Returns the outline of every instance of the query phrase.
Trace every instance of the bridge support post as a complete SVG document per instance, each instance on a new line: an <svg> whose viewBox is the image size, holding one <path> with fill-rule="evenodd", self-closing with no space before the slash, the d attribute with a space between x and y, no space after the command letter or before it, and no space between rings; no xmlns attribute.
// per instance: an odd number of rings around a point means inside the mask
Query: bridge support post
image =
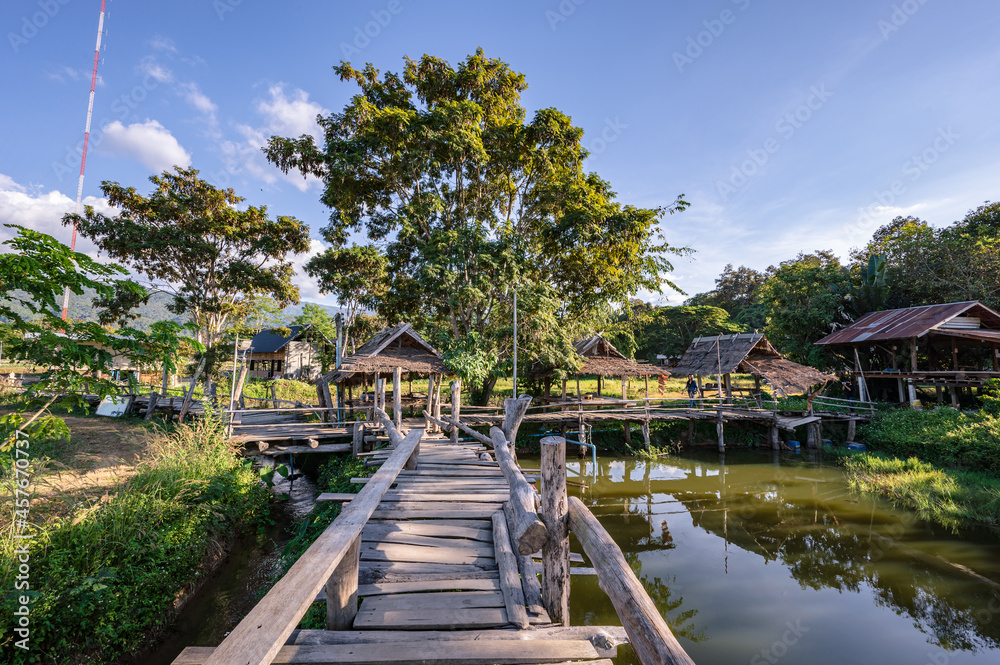
<svg viewBox="0 0 1000 665"><path fill-rule="evenodd" d="M327 630L351 630L358 608L357 598L361 536L358 535L327 582L326 587L326 620Z"/></svg>
<svg viewBox="0 0 1000 665"><path fill-rule="evenodd" d="M816 449L819 444L818 432L819 428L817 423L809 423L807 426L806 439L807 447L810 449Z"/></svg>
<svg viewBox="0 0 1000 665"><path fill-rule="evenodd" d="M418 441L413 450L411 454L406 461L403 468L406 470L416 470L418 467L418 460L420 449L420 442Z"/></svg>
<svg viewBox="0 0 1000 665"><path fill-rule="evenodd" d="M356 458L363 451L364 439L364 433L362 421L357 421L353 424L352 439L352 453Z"/></svg>
<svg viewBox="0 0 1000 665"><path fill-rule="evenodd" d="M772 449L777 451L781 449L779 429L776 424L770 424L769 427L769 436L770 444Z"/></svg>
<svg viewBox="0 0 1000 665"><path fill-rule="evenodd" d="M721 407L717 411L716 425L718 442L718 450L723 453L725 452L724 425L723 417Z"/></svg>
<svg viewBox="0 0 1000 665"><path fill-rule="evenodd" d="M451 384L451 418L458 421L460 417L461 397L461 388L462 386L461 379L455 379ZM450 429L452 443L457 444L459 437L459 427L452 425Z"/></svg>
<svg viewBox="0 0 1000 665"><path fill-rule="evenodd" d="M543 603L553 623L569 624L570 570L568 528L568 503L566 485L565 456L565 438L552 436L540 439L542 492L540 516L548 531L548 539L542 546L543 573L542 578L542 595Z"/></svg>
<svg viewBox="0 0 1000 665"><path fill-rule="evenodd" d="M401 370L400 366L393 368L393 423L397 430L401 430L402 414Z"/></svg>

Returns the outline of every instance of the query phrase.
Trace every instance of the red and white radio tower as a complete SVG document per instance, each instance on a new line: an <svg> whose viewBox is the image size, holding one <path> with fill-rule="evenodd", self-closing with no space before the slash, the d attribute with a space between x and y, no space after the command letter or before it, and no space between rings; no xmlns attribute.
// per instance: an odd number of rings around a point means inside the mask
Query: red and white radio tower
<svg viewBox="0 0 1000 665"><path fill-rule="evenodd" d="M92 118L95 94L96 79L102 39L105 14L106 0L101 0L101 6L94 59L84 139L75 210L76 215L81 214L82 194L88 147ZM67 286L64 292L62 315L62 320L67 321L70 290ZM75 251L77 232L77 225L74 221L70 247L71 251Z"/></svg>

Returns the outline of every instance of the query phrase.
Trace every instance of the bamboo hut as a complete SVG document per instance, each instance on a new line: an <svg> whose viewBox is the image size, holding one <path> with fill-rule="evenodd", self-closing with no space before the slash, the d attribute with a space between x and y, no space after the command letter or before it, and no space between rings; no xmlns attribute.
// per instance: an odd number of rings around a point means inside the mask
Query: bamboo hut
<svg viewBox="0 0 1000 665"><path fill-rule="evenodd" d="M731 399L733 392L731 378L732 373L753 375L755 382L755 394L759 395L762 380L771 386L774 392L783 396L806 393L814 386L832 381L837 377L786 359L769 343L764 334L755 332L695 338L672 372L676 376L694 374L704 395L702 376L717 376L719 393Z"/></svg>
<svg viewBox="0 0 1000 665"><path fill-rule="evenodd" d="M650 376L665 377L670 376L670 371L658 366L638 363L627 358L600 334L597 334L574 342L574 349L581 358L582 362L581 368L562 379L562 400L568 398L567 389L568 377L575 377L576 381L577 397L581 397L579 380L582 375L597 376L599 396L606 378L621 378L622 399L626 399L628 380L632 378L644 378L646 397L650 396L648 381ZM556 368L537 367L528 373L529 379L544 380L544 390L546 398L550 395L552 378L558 373Z"/></svg>
<svg viewBox="0 0 1000 665"><path fill-rule="evenodd" d="M336 384L338 388L338 402L343 402L344 394L352 407L356 404L353 393L355 388L359 388L363 398L371 387L373 391L373 405L385 410L386 382L391 375L393 386L392 390L394 419L399 427L402 399L401 384L403 379L411 380L415 376L428 376L427 412L436 415L440 414L440 398L442 378L454 374L445 367L441 354L429 344L407 322L383 329L358 348L354 354L343 359L339 367L321 378L321 384ZM410 389L410 398L415 397Z"/></svg>

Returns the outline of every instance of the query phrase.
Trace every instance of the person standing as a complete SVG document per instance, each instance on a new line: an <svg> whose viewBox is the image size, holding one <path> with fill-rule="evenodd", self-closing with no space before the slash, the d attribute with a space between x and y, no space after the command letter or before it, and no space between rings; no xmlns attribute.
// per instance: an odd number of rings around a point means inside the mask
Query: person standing
<svg viewBox="0 0 1000 665"><path fill-rule="evenodd" d="M697 382L693 374L689 374L685 389L689 396L689 407L693 409L696 407L695 397L699 389Z"/></svg>

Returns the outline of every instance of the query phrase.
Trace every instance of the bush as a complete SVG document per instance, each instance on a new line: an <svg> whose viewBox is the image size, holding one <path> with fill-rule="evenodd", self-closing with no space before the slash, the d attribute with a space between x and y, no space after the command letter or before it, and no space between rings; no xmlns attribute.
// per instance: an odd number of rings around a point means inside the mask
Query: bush
<svg viewBox="0 0 1000 665"><path fill-rule="evenodd" d="M986 413L967 415L950 408L943 408L930 411L919 411L895 409L881 412L869 423L859 428L857 439L872 449L903 458L914 458L937 465L1000 473L1000 418Z"/></svg>
<svg viewBox="0 0 1000 665"><path fill-rule="evenodd" d="M200 579L202 563L213 554L221 554L225 542L241 528L259 526L266 513L269 495L248 461L237 458L220 421L209 412L204 419L178 427L172 435L161 434L154 444L154 453L136 475L110 491L97 504L80 509L74 519L54 522L39 528L30 546L31 586L31 651L23 652L12 648L14 622L11 617L18 600L12 590L16 567L15 544L10 537L3 542L0 574L2 615L10 618L0 620L0 647L11 654L13 663L61 663L106 662L136 649L170 619L174 601L185 586Z"/></svg>

